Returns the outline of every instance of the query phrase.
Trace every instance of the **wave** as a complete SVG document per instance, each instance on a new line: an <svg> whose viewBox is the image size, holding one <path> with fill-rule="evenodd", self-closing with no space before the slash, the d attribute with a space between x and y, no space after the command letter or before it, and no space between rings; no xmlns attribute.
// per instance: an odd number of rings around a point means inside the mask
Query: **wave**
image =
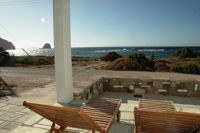
<svg viewBox="0 0 200 133"><path fill-rule="evenodd" d="M162 52L166 50L164 49L138 49L138 51L142 52L146 51L155 52Z"/></svg>
<svg viewBox="0 0 200 133"><path fill-rule="evenodd" d="M131 51L133 50L129 50L125 48L121 49L106 49L98 50L94 50L94 52L98 52L101 53L104 52L102 53L114 52L112 51L117 52L122 52L127 51Z"/></svg>

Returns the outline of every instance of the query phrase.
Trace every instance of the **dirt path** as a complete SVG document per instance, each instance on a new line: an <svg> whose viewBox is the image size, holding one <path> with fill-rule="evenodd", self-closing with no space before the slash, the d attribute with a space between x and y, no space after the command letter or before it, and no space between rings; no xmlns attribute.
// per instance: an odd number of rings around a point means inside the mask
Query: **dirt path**
<svg viewBox="0 0 200 133"><path fill-rule="evenodd" d="M55 72L54 68L42 68L32 67L28 68L18 67L1 67L0 70L0 82L8 85L11 89L17 93L20 93L27 90L32 89L36 87L43 86L55 81ZM8 88L3 88L6 89L10 89Z"/></svg>
<svg viewBox="0 0 200 133"><path fill-rule="evenodd" d="M49 66L51 65L47 66L42 66L22 67L0 67L0 91L1 89L8 90L12 90L16 95L25 91L38 87L42 87L50 83L55 82L55 70L54 66ZM73 76L74 76L78 73L79 73L90 70L95 70L99 67L106 64L106 62L99 61L95 61L91 60L93 61L73 61ZM3 88L2 85L2 84L4 84Z"/></svg>

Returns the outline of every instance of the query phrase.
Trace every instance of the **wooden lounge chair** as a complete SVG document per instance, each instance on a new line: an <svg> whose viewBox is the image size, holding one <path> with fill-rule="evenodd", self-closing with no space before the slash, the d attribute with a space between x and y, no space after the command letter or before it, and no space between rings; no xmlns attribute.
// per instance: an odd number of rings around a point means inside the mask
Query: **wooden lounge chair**
<svg viewBox="0 0 200 133"><path fill-rule="evenodd" d="M156 109L166 111L176 111L176 110L172 101L167 101L155 100L143 99L139 99L139 106L137 107L141 108Z"/></svg>
<svg viewBox="0 0 200 133"><path fill-rule="evenodd" d="M115 118L117 116L119 122L120 113L119 109L121 104L121 100L119 99L90 99L85 105L80 108L61 107L39 104L24 102L23 105L39 114L53 122L51 127L50 132L51 133L54 131L57 133L63 132L66 127L71 127L89 130L92 130L92 133L95 133L95 131L99 131L101 133L108 133ZM59 129L55 128L55 124L59 125L60 127Z"/></svg>
<svg viewBox="0 0 200 133"><path fill-rule="evenodd" d="M199 127L200 119L200 114L183 112L173 111L163 110L155 109L139 108L135 108L134 112L135 118L135 124L134 133L138 133L142 132L149 133L199 133L200 131L200 125Z"/></svg>

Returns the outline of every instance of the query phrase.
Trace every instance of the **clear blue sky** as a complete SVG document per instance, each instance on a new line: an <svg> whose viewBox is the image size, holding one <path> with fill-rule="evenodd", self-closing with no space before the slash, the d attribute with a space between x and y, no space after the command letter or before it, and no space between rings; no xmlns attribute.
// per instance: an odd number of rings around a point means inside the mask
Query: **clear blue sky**
<svg viewBox="0 0 200 133"><path fill-rule="evenodd" d="M116 46L200 46L200 0L71 0L71 43L72 47ZM50 43L53 47L53 9L52 0L0 0L0 37L10 41L17 47L21 48L32 47L41 47L46 43Z"/></svg>

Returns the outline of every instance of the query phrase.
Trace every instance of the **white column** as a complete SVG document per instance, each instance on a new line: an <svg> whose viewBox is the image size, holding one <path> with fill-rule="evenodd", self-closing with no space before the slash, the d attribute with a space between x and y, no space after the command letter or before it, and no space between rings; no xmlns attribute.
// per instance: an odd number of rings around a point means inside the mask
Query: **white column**
<svg viewBox="0 0 200 133"><path fill-rule="evenodd" d="M53 0L53 10L54 30L54 36L55 64L55 68L56 80L57 102L62 103L68 103L73 100L73 87L72 72L71 53L71 49L70 30L70 0Z"/></svg>

